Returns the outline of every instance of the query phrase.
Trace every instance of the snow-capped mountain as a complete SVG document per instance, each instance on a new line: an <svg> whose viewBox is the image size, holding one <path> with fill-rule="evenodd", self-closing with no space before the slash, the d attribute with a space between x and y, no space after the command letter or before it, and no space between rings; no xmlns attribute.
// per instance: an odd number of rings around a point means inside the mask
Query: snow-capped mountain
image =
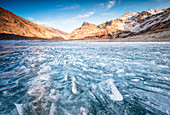
<svg viewBox="0 0 170 115"><path fill-rule="evenodd" d="M161 31L161 29L165 29L162 31L169 30L170 26L170 8L165 8L167 9L157 10L153 10L153 9L135 13L126 12L123 16L120 17L115 20L108 21L98 25L87 23L89 22L84 22L82 26L73 31L71 34L67 35L67 39L74 39L93 38L106 38L104 39L111 38L119 38L126 37L132 35L141 34L149 32L154 32Z"/></svg>

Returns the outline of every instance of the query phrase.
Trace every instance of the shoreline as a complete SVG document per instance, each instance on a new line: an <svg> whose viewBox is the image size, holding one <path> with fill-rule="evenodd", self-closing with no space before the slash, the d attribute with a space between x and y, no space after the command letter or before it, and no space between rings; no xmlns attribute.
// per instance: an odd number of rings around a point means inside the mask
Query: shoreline
<svg viewBox="0 0 170 115"><path fill-rule="evenodd" d="M48 39L40 38L28 37L16 35L9 35L1 34L0 39L1 40L26 40L31 41L48 42L170 42L170 31L164 31L162 32L155 33L149 34L142 34L128 37L124 38L120 38L106 39L94 39L90 38L86 39L82 39L76 40L77 39L71 40L67 40L60 38L56 38Z"/></svg>

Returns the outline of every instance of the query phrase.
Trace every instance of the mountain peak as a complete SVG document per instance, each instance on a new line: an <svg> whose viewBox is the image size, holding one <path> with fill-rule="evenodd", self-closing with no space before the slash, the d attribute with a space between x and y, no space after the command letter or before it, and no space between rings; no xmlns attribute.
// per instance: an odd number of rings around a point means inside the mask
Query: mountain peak
<svg viewBox="0 0 170 115"><path fill-rule="evenodd" d="M78 28L75 30L70 34L69 33L68 39L74 39L93 38L100 38L104 39L111 38L120 38L130 36L132 35L156 31L162 29L168 30L169 28L169 9L165 9L163 10L151 10L140 12L133 13L129 12L127 12L122 16L114 20L107 21L101 24L97 25L88 23L89 22L84 22L80 28ZM155 13L160 12L160 11L163 13L159 13L156 15L152 13ZM164 23L160 23L163 22L164 20Z"/></svg>
<svg viewBox="0 0 170 115"><path fill-rule="evenodd" d="M134 13L129 12L127 12L123 15L132 15Z"/></svg>
<svg viewBox="0 0 170 115"><path fill-rule="evenodd" d="M137 14L137 13L126 12L123 16L119 17L118 20L120 19L123 20L129 19L128 18L133 16Z"/></svg>
<svg viewBox="0 0 170 115"><path fill-rule="evenodd" d="M92 25L92 24L85 21L84 22L82 25L83 26L87 26Z"/></svg>
<svg viewBox="0 0 170 115"><path fill-rule="evenodd" d="M154 14L161 13L162 11L163 10L158 10L150 9L145 11L153 15Z"/></svg>

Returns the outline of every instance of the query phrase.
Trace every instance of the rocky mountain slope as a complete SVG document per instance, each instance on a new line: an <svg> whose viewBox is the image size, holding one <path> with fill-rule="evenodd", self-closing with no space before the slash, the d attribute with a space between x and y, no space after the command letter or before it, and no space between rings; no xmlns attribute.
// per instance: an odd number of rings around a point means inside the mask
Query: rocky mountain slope
<svg viewBox="0 0 170 115"><path fill-rule="evenodd" d="M44 25L39 25L23 18L19 16L15 15L15 14L0 7L0 33L10 34L24 36L30 37L45 38L61 38L62 36L68 34L60 30L52 28L53 27L42 26Z"/></svg>
<svg viewBox="0 0 170 115"><path fill-rule="evenodd" d="M130 37L135 35L139 35L156 33L166 31L170 31L170 8L168 8L160 10L153 10L153 9L135 13L127 12L122 16L118 18L115 20L107 21L101 24L97 25L86 22L83 23L81 27L76 29L72 33L68 34L60 30L49 27L43 25L39 25L16 15L15 14L0 7L0 33L4 33L1 36L6 39L6 34L10 39L12 37L16 40L18 36L25 36L22 38L26 37L25 39L29 39L28 37L31 37L31 39L38 38L62 38L70 40L71 39L108 39L121 38ZM10 33L12 36L10 37Z"/></svg>
<svg viewBox="0 0 170 115"><path fill-rule="evenodd" d="M89 22L84 22L82 26L73 31L71 34L67 35L67 39L80 39L89 38L106 39L121 38L136 35L147 33L153 33L163 31L169 31L170 29L170 8L165 8L167 9L157 10L153 10L153 9L141 12L133 13L128 12L126 13L122 16L115 20L108 21L98 25L87 23Z"/></svg>

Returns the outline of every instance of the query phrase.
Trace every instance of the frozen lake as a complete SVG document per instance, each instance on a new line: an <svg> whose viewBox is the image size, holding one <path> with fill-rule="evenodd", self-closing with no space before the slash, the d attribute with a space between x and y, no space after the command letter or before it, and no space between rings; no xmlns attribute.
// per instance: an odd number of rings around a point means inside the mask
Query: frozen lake
<svg viewBox="0 0 170 115"><path fill-rule="evenodd" d="M87 115L85 114L94 115L114 114L117 115L148 115L152 114L165 115L170 115L170 43L110 43L112 42L105 43L97 42L99 43L88 42L90 43L62 42L14 41L0 41L0 114L3 115L40 115L66 115L70 114L77 115Z"/></svg>

